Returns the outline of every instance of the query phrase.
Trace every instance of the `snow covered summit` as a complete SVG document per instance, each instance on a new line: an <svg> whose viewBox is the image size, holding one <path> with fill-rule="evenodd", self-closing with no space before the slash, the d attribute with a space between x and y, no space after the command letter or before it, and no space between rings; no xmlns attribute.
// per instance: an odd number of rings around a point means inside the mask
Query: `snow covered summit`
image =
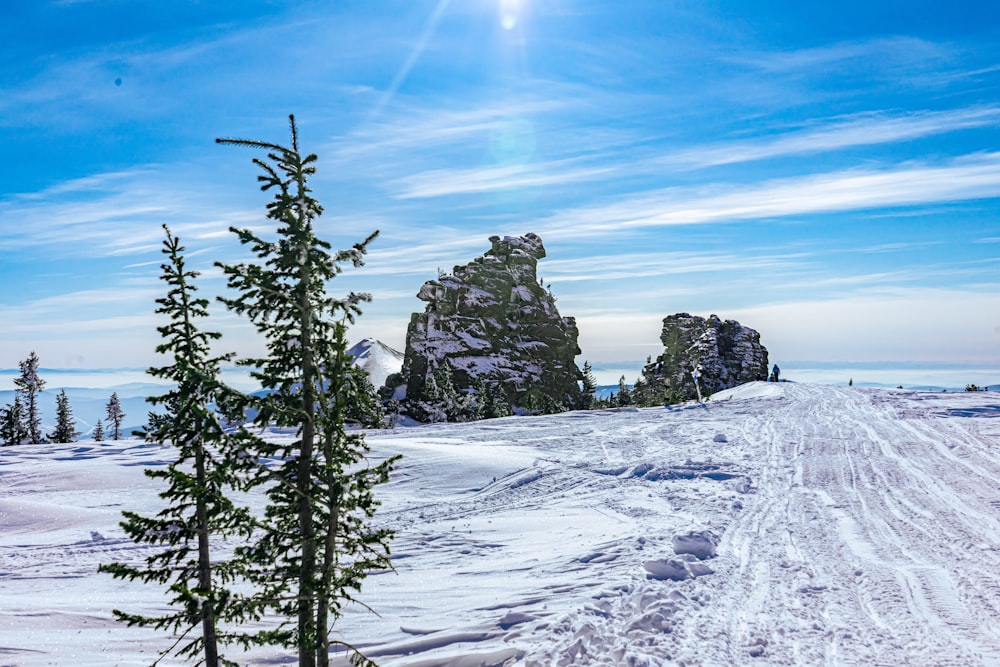
<svg viewBox="0 0 1000 667"><path fill-rule="evenodd" d="M400 372L404 354L374 338L366 338L353 345L347 352L354 357L354 364L360 367L368 373L373 386L379 387L384 385L387 377L391 374Z"/></svg>

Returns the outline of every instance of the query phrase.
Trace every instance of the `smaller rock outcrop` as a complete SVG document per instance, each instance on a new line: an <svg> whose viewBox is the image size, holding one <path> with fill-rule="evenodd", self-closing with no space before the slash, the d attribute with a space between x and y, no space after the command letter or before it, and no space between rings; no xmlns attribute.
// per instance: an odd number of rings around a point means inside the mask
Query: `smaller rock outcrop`
<svg viewBox="0 0 1000 667"><path fill-rule="evenodd" d="M531 233L522 236L490 237L492 248L469 264L454 267L453 272L425 283L416 296L427 304L424 312L411 315L401 374L388 378L388 389L401 399L405 383L404 411L421 421L462 420L495 415L482 413L484 404L504 406L498 414L509 413L510 405L536 412L550 412L577 407L582 395L577 381L582 377L574 358L580 353L575 318L560 316L553 295L540 283L536 273L537 262L546 255L541 238Z"/></svg>
<svg viewBox="0 0 1000 667"><path fill-rule="evenodd" d="M722 320L714 314L707 318L681 313L664 317L661 340L665 348L663 353L643 369L641 379L634 391L637 401L643 404L674 403L698 398L698 388L704 396L751 381L768 379L768 352L761 342L758 332L733 320ZM694 378L696 373L699 379L697 389Z"/></svg>

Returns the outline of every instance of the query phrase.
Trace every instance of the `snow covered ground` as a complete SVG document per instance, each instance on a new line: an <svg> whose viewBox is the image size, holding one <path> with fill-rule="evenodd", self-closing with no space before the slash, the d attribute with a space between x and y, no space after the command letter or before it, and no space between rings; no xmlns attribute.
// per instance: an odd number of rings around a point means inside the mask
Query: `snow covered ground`
<svg viewBox="0 0 1000 667"><path fill-rule="evenodd" d="M398 528L394 549L395 571L370 576L363 597L382 617L353 609L336 628L385 666L586 665L1000 665L1000 393L924 393L797 384L754 384L717 394L706 406L574 413L400 429L368 436L377 456L402 453L405 458L383 495L382 520ZM122 508L151 513L157 509L156 487L141 474L144 466L162 464L170 454L163 447L132 441L121 443L25 446L0 451L0 665L147 665L171 640L152 631L126 628L111 620L111 608L154 610L162 606L155 592L141 584L119 582L96 572L99 563L141 557L142 551L124 538L117 524ZM295 664L289 654L269 649L239 659L243 665Z"/></svg>

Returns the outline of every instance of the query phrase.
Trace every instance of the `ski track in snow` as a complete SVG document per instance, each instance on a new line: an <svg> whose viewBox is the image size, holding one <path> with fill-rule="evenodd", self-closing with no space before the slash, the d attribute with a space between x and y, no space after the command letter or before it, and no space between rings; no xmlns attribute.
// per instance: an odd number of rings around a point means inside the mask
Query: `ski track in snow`
<svg viewBox="0 0 1000 667"><path fill-rule="evenodd" d="M370 575L361 596L381 617L351 607L335 630L386 667L653 665L1000 665L1000 397L992 393L944 394L757 382L714 396L705 406L570 413L368 433L374 456L405 455L391 483L382 489L379 521L398 529L392 552L396 571ZM112 620L111 608L157 611L164 603L152 588L96 574L98 563L141 559L146 552L125 539L117 524L122 508L150 514L157 510L156 484L142 475L143 466L165 463L169 450L135 441L8 448L0 452L0 665L148 665L171 640L153 631L125 627ZM712 571L681 581L653 577L645 563L674 560L673 537L707 530L719 538L715 557L687 565ZM291 653L271 649L230 656L250 665L294 665Z"/></svg>

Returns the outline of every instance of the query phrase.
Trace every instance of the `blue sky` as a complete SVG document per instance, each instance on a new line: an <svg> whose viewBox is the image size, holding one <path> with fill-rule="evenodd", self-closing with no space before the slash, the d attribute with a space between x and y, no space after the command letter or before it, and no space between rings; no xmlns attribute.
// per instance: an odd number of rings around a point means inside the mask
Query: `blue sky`
<svg viewBox="0 0 1000 667"><path fill-rule="evenodd" d="M226 228L262 224L266 196L257 190L251 151L214 144L216 136L286 141L288 113L296 113L303 147L321 157L313 189L326 210L320 229L336 245L347 246L379 228L366 268L336 278L332 291L365 290L375 295L351 337L375 336L401 349L421 283L488 250L490 234L538 233L549 251L538 270L558 298L561 313L578 318L584 359L609 366L658 354L660 321L683 311L738 319L757 330L778 364L904 364L1000 369L1000 6L993 3L607 0L409 0L314 2L263 1L11 0L0 9L0 285L0 368L10 368L34 349L48 368L132 368L157 363L154 300L164 291L158 279L162 222L180 236L209 296L225 289L213 261L245 258ZM247 325L215 306L211 326L226 333L222 348L246 354L261 348Z"/></svg>

